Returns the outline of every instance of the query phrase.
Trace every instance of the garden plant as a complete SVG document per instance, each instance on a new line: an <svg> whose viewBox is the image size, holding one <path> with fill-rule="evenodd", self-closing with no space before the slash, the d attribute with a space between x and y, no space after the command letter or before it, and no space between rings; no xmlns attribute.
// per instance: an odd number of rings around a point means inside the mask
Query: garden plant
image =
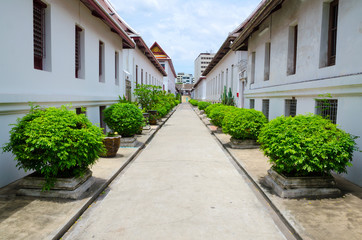
<svg viewBox="0 0 362 240"><path fill-rule="evenodd" d="M113 132L117 132L119 134L123 137L131 137L135 135L144 124L144 120L143 115L141 111L138 107L133 104L127 103L117 103L112 105L104 110L104 120L107 125Z"/></svg>
<svg viewBox="0 0 362 240"><path fill-rule="evenodd" d="M260 133L258 140L265 155L268 156L274 170L279 173L289 176L313 176L328 175L332 171L339 173L346 172L346 167L351 165L353 151L358 150L355 141L355 137L340 129L329 120L317 115L310 114L308 115L299 115L295 117L287 117L281 116L276 118L263 127Z"/></svg>
<svg viewBox="0 0 362 240"><path fill-rule="evenodd" d="M205 110L207 107L211 105L211 103L209 102L202 101L198 102L198 108L201 112L201 110Z"/></svg>
<svg viewBox="0 0 362 240"><path fill-rule="evenodd" d="M221 104L212 109L209 115L210 118L212 123L216 126L218 127L222 127L222 125L225 115L229 112L237 108L233 106L223 105Z"/></svg>
<svg viewBox="0 0 362 240"><path fill-rule="evenodd" d="M210 117L210 114L213 109L219 106L223 106L222 105L221 103L216 103L212 104L205 109L205 112L208 117Z"/></svg>
<svg viewBox="0 0 362 240"><path fill-rule="evenodd" d="M104 147L102 141L104 136L101 128L93 125L84 114L78 115L68 107L64 106L60 108L51 107L43 109L38 106L32 106L30 112L23 117L18 119L16 123L10 132L10 141L2 148L6 152L11 152L15 155L15 159L18 167L26 171L33 170L45 178L45 184L42 190L49 190L54 184L57 177L74 177L81 176L87 171L88 167L95 163L100 154L104 152Z"/></svg>
<svg viewBox="0 0 362 240"><path fill-rule="evenodd" d="M226 114L222 122L223 132L227 134L231 135L232 138L240 140L256 140L262 127L268 122L267 119L263 113L259 111L252 109L234 108Z"/></svg>

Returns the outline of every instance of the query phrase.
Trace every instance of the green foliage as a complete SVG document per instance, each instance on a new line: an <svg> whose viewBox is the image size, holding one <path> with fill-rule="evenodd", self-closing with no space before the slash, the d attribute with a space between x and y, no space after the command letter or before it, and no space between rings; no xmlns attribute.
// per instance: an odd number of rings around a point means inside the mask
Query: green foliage
<svg viewBox="0 0 362 240"><path fill-rule="evenodd" d="M30 112L22 118L19 118L10 132L10 142L3 147L3 152L11 152L15 155L15 159L18 167L24 169L25 171L34 170L44 176L46 181L43 190L49 190L54 184L57 177L79 176L85 173L88 167L95 163L99 155L104 152L104 147L102 141L104 136L101 129L93 125L84 114L78 115L63 105L60 109L53 107L42 109L37 106L31 108Z"/></svg>
<svg viewBox="0 0 362 240"><path fill-rule="evenodd" d="M236 108L232 106L223 105L221 104L212 109L210 113L210 117L212 122L215 126L222 127L223 120L226 114Z"/></svg>
<svg viewBox="0 0 362 240"><path fill-rule="evenodd" d="M303 176L315 174L329 174L330 170L339 173L346 172L346 167L351 165L352 155L354 150L358 150L354 139L356 138L340 129L334 124L318 115L300 115L293 117L278 117L268 123L262 130L258 140L261 144L261 148L266 156L268 156L275 170L280 173L289 174L297 176Z"/></svg>
<svg viewBox="0 0 362 240"><path fill-rule="evenodd" d="M137 100L137 102L141 105L142 109L146 112L149 110L151 110L152 102L152 96L153 98L152 89L152 85L141 85L139 83L134 91L134 95L136 96Z"/></svg>
<svg viewBox="0 0 362 240"><path fill-rule="evenodd" d="M267 119L263 113L259 111L252 109L246 109L234 108L233 110L228 112L225 116L222 124L223 132L229 134L235 139L239 139L244 140L248 139L255 140L257 139L261 128L267 123Z"/></svg>
<svg viewBox="0 0 362 240"><path fill-rule="evenodd" d="M143 125L144 123L143 115L140 109L138 109L135 105L127 103L118 103L112 105L104 110L104 120L108 126L113 132L117 132L119 134L123 137L130 137L135 135Z"/></svg>
<svg viewBox="0 0 362 240"><path fill-rule="evenodd" d="M201 112L201 110L205 110L207 107L211 105L211 103L209 102L201 101L197 103L199 111L200 110Z"/></svg>
<svg viewBox="0 0 362 240"><path fill-rule="evenodd" d="M194 99L190 99L189 102L190 104L194 106L198 106L198 101Z"/></svg>
<svg viewBox="0 0 362 240"><path fill-rule="evenodd" d="M219 106L223 106L222 105L221 103L214 103L216 104L212 104L208 106L205 110L206 115L209 117L210 117L210 114L213 109Z"/></svg>
<svg viewBox="0 0 362 240"><path fill-rule="evenodd" d="M222 95L221 96L221 103L225 105L235 106L235 103L234 98L232 94L231 88L229 88L229 92L227 94L227 90L225 85L224 87L224 91Z"/></svg>

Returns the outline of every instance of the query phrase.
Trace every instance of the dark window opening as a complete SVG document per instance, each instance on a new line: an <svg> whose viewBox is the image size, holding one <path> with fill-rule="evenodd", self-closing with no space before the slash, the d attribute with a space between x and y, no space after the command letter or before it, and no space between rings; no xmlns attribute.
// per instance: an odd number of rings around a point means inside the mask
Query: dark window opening
<svg viewBox="0 0 362 240"><path fill-rule="evenodd" d="M286 118L288 116L292 116L292 117L296 116L296 112L297 100L295 99L286 99L285 102L285 114Z"/></svg>
<svg viewBox="0 0 362 240"><path fill-rule="evenodd" d="M100 106L99 109L100 122L100 126L103 130L103 133L106 134L106 125L104 121L104 114L103 112L106 108L106 106Z"/></svg>
<svg viewBox="0 0 362 240"><path fill-rule="evenodd" d="M33 0L33 36L34 58L34 68L39 70L43 70L43 60L45 56L45 8L48 6L39 0Z"/></svg>
<svg viewBox="0 0 362 240"><path fill-rule="evenodd" d="M269 118L269 99L263 99L262 102L262 111L264 115L265 115L268 120Z"/></svg>
<svg viewBox="0 0 362 240"><path fill-rule="evenodd" d="M337 116L338 100L334 99L317 99L316 102L316 114L328 119L331 120L332 123L336 124Z"/></svg>
<svg viewBox="0 0 362 240"><path fill-rule="evenodd" d="M336 55L337 36L337 32L338 12L338 6L339 0L335 0L330 3L329 15L329 19L328 38L328 66L330 66L335 65Z"/></svg>
<svg viewBox="0 0 362 240"><path fill-rule="evenodd" d="M75 77L78 78L79 78L80 73L81 61L81 48L80 44L81 40L80 41L81 35L81 33L82 29L80 27L76 26L75 27Z"/></svg>

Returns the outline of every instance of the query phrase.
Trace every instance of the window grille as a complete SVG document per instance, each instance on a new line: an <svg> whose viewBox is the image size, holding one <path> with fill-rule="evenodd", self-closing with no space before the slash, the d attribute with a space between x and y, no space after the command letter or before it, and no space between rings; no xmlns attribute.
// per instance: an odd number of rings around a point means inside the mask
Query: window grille
<svg viewBox="0 0 362 240"><path fill-rule="evenodd" d="M262 102L262 111L264 115L265 115L268 120L269 118L269 99L263 99Z"/></svg>
<svg viewBox="0 0 362 240"><path fill-rule="evenodd" d="M82 29L80 27L76 26L75 29L75 77L77 78L79 77L79 73L81 65L81 58L80 60L81 55L80 36Z"/></svg>
<svg viewBox="0 0 362 240"><path fill-rule="evenodd" d="M290 116L294 117L296 115L296 111L297 101L296 99L286 99L285 102L285 117Z"/></svg>
<svg viewBox="0 0 362 240"><path fill-rule="evenodd" d="M36 69L43 70L43 59L45 56L45 23L44 19L45 9L48 6L42 2L38 0L34 0L33 3L33 36L34 58L34 68Z"/></svg>
<svg viewBox="0 0 362 240"><path fill-rule="evenodd" d="M332 123L336 124L337 116L338 100L334 99L317 99L316 102L316 114L331 120Z"/></svg>
<svg viewBox="0 0 362 240"><path fill-rule="evenodd" d="M249 102L249 109L254 109L255 107L255 99L250 99Z"/></svg>

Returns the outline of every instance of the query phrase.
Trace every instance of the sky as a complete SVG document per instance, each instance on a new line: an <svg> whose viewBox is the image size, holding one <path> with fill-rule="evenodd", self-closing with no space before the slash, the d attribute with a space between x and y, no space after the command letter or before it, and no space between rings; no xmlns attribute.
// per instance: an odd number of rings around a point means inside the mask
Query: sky
<svg viewBox="0 0 362 240"><path fill-rule="evenodd" d="M228 35L232 31L246 19L262 0L130 0L109 0L119 14L134 30L140 34L149 47L156 41L171 58L175 68L176 73L181 72L194 74L194 61L201 52L211 52L216 53Z"/></svg>

